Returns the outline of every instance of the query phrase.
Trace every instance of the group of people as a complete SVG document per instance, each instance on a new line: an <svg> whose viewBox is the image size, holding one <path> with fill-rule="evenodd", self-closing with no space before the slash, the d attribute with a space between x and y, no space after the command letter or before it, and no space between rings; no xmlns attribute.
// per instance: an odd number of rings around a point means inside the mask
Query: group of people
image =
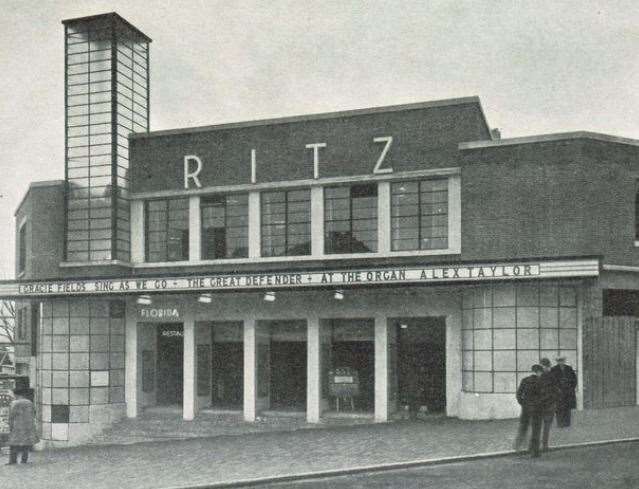
<svg viewBox="0 0 639 489"><path fill-rule="evenodd" d="M517 391L517 400L521 407L521 412L519 428L515 442L515 450L521 450L530 425L531 430L529 450L533 457L538 457L540 453L540 440L541 442L541 451L548 451L550 428L555 417L559 428L569 427L571 423L571 410L576 408L576 397L577 377L572 367L566 364L566 357L557 357L555 366L551 366L550 359L542 358L539 363L531 366L532 374L521 381Z"/></svg>

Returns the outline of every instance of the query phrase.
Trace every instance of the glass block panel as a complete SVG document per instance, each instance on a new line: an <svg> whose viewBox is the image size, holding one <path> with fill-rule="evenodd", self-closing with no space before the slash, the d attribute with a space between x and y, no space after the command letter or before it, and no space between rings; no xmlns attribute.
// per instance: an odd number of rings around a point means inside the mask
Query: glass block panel
<svg viewBox="0 0 639 489"><path fill-rule="evenodd" d="M577 348L577 329L563 329L559 331L559 345L560 349L565 350L572 350Z"/></svg>
<svg viewBox="0 0 639 489"><path fill-rule="evenodd" d="M494 392L499 393L511 393L516 392L518 384L517 383L517 377L515 373L496 372L494 375Z"/></svg>
<svg viewBox="0 0 639 489"><path fill-rule="evenodd" d="M89 423L89 409L88 405L70 405L69 420L72 423ZM73 393L70 397L74 398ZM82 404L89 404L87 402ZM86 396L88 401L88 394L87 396Z"/></svg>
<svg viewBox="0 0 639 489"><path fill-rule="evenodd" d="M576 309L562 307L559 310L559 328L576 328L577 326Z"/></svg>
<svg viewBox="0 0 639 489"><path fill-rule="evenodd" d="M516 353L513 349L509 351L494 351L494 371L506 371L515 372L517 368L516 359Z"/></svg>
<svg viewBox="0 0 639 489"><path fill-rule="evenodd" d="M496 329L500 329L505 328L510 329L516 327L516 309L513 307L505 307L503 308L497 308L493 309L493 327Z"/></svg>
<svg viewBox="0 0 639 489"><path fill-rule="evenodd" d="M89 375L89 371L85 370L80 371L71 371L69 374L69 379L70 387L84 387L88 388L90 384L89 383L90 376Z"/></svg>
<svg viewBox="0 0 639 489"><path fill-rule="evenodd" d="M474 369L477 373L477 371L492 371L492 351L475 351L474 358Z"/></svg>
<svg viewBox="0 0 639 489"><path fill-rule="evenodd" d="M75 406L80 405L89 405L89 388L70 388L70 404Z"/></svg>
<svg viewBox="0 0 639 489"><path fill-rule="evenodd" d="M558 326L559 309L555 307L540 307L540 317L539 319L541 328L557 328Z"/></svg>
<svg viewBox="0 0 639 489"><path fill-rule="evenodd" d="M488 330L474 330L474 350L488 350L492 349L492 331Z"/></svg>
<svg viewBox="0 0 639 489"><path fill-rule="evenodd" d="M517 329L517 346L518 350L539 349L539 329Z"/></svg>
<svg viewBox="0 0 639 489"><path fill-rule="evenodd" d="M483 308L481 309L474 309L474 325L475 329L492 329L492 309L488 308Z"/></svg>
<svg viewBox="0 0 639 489"><path fill-rule="evenodd" d="M493 374L488 372L475 372L474 377L474 392L492 392L493 388Z"/></svg>
<svg viewBox="0 0 639 489"><path fill-rule="evenodd" d="M497 350L509 349L516 350L516 331L513 329L505 329L501 330L494 330L494 349Z"/></svg>
<svg viewBox="0 0 639 489"><path fill-rule="evenodd" d="M465 371L463 372L462 373L462 389L465 391L469 392L474 391L474 383L473 381L474 377L474 373L472 372Z"/></svg>
<svg viewBox="0 0 639 489"><path fill-rule="evenodd" d="M521 372L530 372L531 366L535 364L538 364L540 359L539 354L539 350L517 350L517 370Z"/></svg>

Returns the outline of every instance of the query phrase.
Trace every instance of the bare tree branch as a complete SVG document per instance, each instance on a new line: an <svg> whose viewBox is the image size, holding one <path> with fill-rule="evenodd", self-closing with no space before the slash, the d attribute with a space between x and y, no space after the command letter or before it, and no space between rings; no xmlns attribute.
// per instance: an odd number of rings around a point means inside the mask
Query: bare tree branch
<svg viewBox="0 0 639 489"><path fill-rule="evenodd" d="M15 305L13 301L0 301L0 337L6 338L10 344L15 344Z"/></svg>

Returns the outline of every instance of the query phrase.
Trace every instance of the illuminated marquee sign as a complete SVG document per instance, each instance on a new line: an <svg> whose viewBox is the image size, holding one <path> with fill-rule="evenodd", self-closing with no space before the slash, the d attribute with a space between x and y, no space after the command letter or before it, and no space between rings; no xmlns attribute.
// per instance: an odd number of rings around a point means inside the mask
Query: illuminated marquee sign
<svg viewBox="0 0 639 489"><path fill-rule="evenodd" d="M243 290L318 287L336 287L358 285L421 284L552 278L598 276L600 263L595 259L584 260L481 264L473 265L450 265L419 267L401 267L307 272L301 271L239 274L221 274L152 278L136 278L34 282L16 282L0 284L0 297L111 294L154 292L177 292L227 290Z"/></svg>

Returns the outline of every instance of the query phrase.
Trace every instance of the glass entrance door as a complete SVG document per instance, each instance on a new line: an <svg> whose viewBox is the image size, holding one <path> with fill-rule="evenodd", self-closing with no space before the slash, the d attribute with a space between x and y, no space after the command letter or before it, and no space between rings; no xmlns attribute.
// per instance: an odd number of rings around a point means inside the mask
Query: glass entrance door
<svg viewBox="0 0 639 489"><path fill-rule="evenodd" d="M183 325L172 323L170 324L163 324L158 326L157 351L157 405L182 405L183 397Z"/></svg>

